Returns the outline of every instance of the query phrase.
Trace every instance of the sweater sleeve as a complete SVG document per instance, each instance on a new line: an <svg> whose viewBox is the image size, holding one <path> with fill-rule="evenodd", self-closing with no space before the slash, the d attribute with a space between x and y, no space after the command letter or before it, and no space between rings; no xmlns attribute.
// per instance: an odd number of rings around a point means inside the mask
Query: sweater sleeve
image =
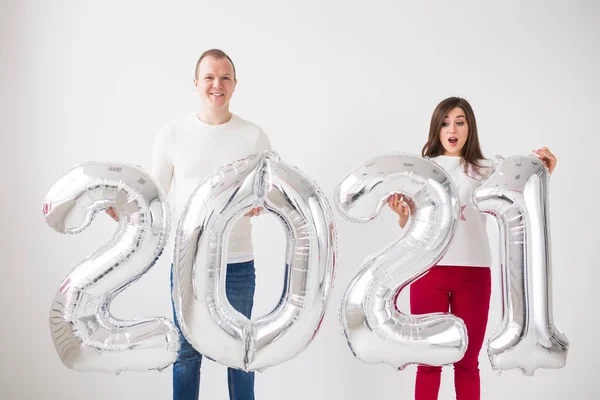
<svg viewBox="0 0 600 400"><path fill-rule="evenodd" d="M158 183L168 196L168 194L171 186L173 174L173 167L169 155L169 145L171 141L171 130L169 125L167 125L158 132L154 142L153 149L152 174L153 178L156 179Z"/></svg>
<svg viewBox="0 0 600 400"><path fill-rule="evenodd" d="M261 127L260 129L259 127L259 131L256 144L255 147L255 151L257 152L261 152L267 150L271 150L271 145L268 137Z"/></svg>
<svg viewBox="0 0 600 400"><path fill-rule="evenodd" d="M484 159L483 161L482 159L482 165L483 167L481 173L482 171L482 179L486 179L494 172L495 168L495 162L492 160L488 159Z"/></svg>

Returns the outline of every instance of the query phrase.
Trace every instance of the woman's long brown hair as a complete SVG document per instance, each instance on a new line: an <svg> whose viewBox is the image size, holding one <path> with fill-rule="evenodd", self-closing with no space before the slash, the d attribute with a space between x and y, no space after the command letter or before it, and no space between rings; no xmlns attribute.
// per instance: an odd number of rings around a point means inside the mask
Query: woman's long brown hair
<svg viewBox="0 0 600 400"><path fill-rule="evenodd" d="M480 147L475 116L472 108L468 101L462 98L456 97L451 97L440 102L433 112L431 120L428 140L424 146L421 153L422 157L435 157L444 154L444 148L440 140L440 133L444 120L452 109L459 107L464 111L469 130L467 140L464 147L461 150L461 161L464 165L465 173L469 174L470 170L474 170L477 174L481 175L481 168L484 168L480 161L485 159L483 155Z"/></svg>

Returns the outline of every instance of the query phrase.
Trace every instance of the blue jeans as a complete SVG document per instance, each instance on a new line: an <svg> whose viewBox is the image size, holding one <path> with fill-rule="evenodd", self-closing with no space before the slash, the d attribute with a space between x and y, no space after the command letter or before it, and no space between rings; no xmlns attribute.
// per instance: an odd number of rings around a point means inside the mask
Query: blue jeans
<svg viewBox="0 0 600 400"><path fill-rule="evenodd" d="M198 400L199 396L200 372L202 356L180 333L181 341L181 347L177 358L173 366L173 400ZM232 307L248 318L251 318L255 288L255 274L254 261L240 263L228 264L226 276L226 295ZM231 400L254 400L254 372L247 372L228 367L228 380L229 396ZM180 329L177 320L173 303L173 310L176 327ZM171 268L171 288L172 286L172 272Z"/></svg>

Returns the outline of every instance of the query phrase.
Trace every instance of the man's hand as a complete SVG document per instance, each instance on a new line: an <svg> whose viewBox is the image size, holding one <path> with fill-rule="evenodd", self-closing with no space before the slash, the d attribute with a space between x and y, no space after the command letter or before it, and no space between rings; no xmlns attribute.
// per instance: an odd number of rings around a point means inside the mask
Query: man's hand
<svg viewBox="0 0 600 400"><path fill-rule="evenodd" d="M109 207L109 208L105 210L106 214L107 214L117 222L119 222L119 218L117 214L113 208L111 207Z"/></svg>
<svg viewBox="0 0 600 400"><path fill-rule="evenodd" d="M260 213L265 209L262 207L258 207L251 209L247 214L246 212L245 216L252 217L252 216L256 216L260 215Z"/></svg>

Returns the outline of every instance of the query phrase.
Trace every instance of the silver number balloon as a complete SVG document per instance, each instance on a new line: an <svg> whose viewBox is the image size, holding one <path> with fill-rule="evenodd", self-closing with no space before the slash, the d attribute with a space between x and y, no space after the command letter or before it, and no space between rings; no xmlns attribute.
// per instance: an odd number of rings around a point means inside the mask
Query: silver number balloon
<svg viewBox="0 0 600 400"><path fill-rule="evenodd" d="M287 165L274 152L263 152L226 166L200 184L188 201L178 226L174 255L173 293L178 321L184 335L199 352L222 364L247 371L260 370L284 362L302 351L314 337L324 315L332 283L335 258L335 227L331 211L324 196L315 184L296 169ZM255 321L250 321L230 305L225 294L226 259L229 234L236 221L251 209L260 206L277 216L284 226L287 234L286 263L288 267L286 290L278 306L270 313Z"/></svg>
<svg viewBox="0 0 600 400"><path fill-rule="evenodd" d="M399 238L386 248L365 260L345 292L340 312L342 327L348 343L355 356L367 363L386 363L401 370L408 364L444 365L458 361L463 357L467 344L466 328L462 320L450 314L437 313L414 316L401 313L395 306L396 294L431 268L446 252L455 230L459 213L457 193L451 177L439 166L428 160L408 154L392 154L378 157L362 165L343 180L336 191L335 202L342 215L352 222L368 222L377 216L393 193L400 193L409 206L411 217L405 228L405 235Z"/></svg>
<svg viewBox="0 0 600 400"><path fill-rule="evenodd" d="M499 162L493 174L474 192L473 202L480 211L492 215L498 223L501 246L500 259L502 278L503 315L501 324L488 343L488 353L492 367L496 370L519 368L527 375L531 375L539 368L559 368L565 365L569 342L554 324L552 313L551 282L551 269L548 202L548 173L541 160L528 156L514 156Z"/></svg>
<svg viewBox="0 0 600 400"><path fill-rule="evenodd" d="M153 180L141 168L119 164L109 164L89 162L73 168L51 187L44 201L43 210L46 222L59 233L77 234L87 228L99 211L113 206L120 219L116 233L104 246L79 263L63 281L55 297L50 314L50 326L52 338L57 352L64 364L70 368L82 371L94 370L110 373L119 373L124 370L137 370L164 369L175 360L179 346L179 335L173 323L165 318L143 318L131 320L118 320L110 314L110 302L120 293L146 273L160 255L166 241L170 224L167 204L164 195Z"/></svg>

